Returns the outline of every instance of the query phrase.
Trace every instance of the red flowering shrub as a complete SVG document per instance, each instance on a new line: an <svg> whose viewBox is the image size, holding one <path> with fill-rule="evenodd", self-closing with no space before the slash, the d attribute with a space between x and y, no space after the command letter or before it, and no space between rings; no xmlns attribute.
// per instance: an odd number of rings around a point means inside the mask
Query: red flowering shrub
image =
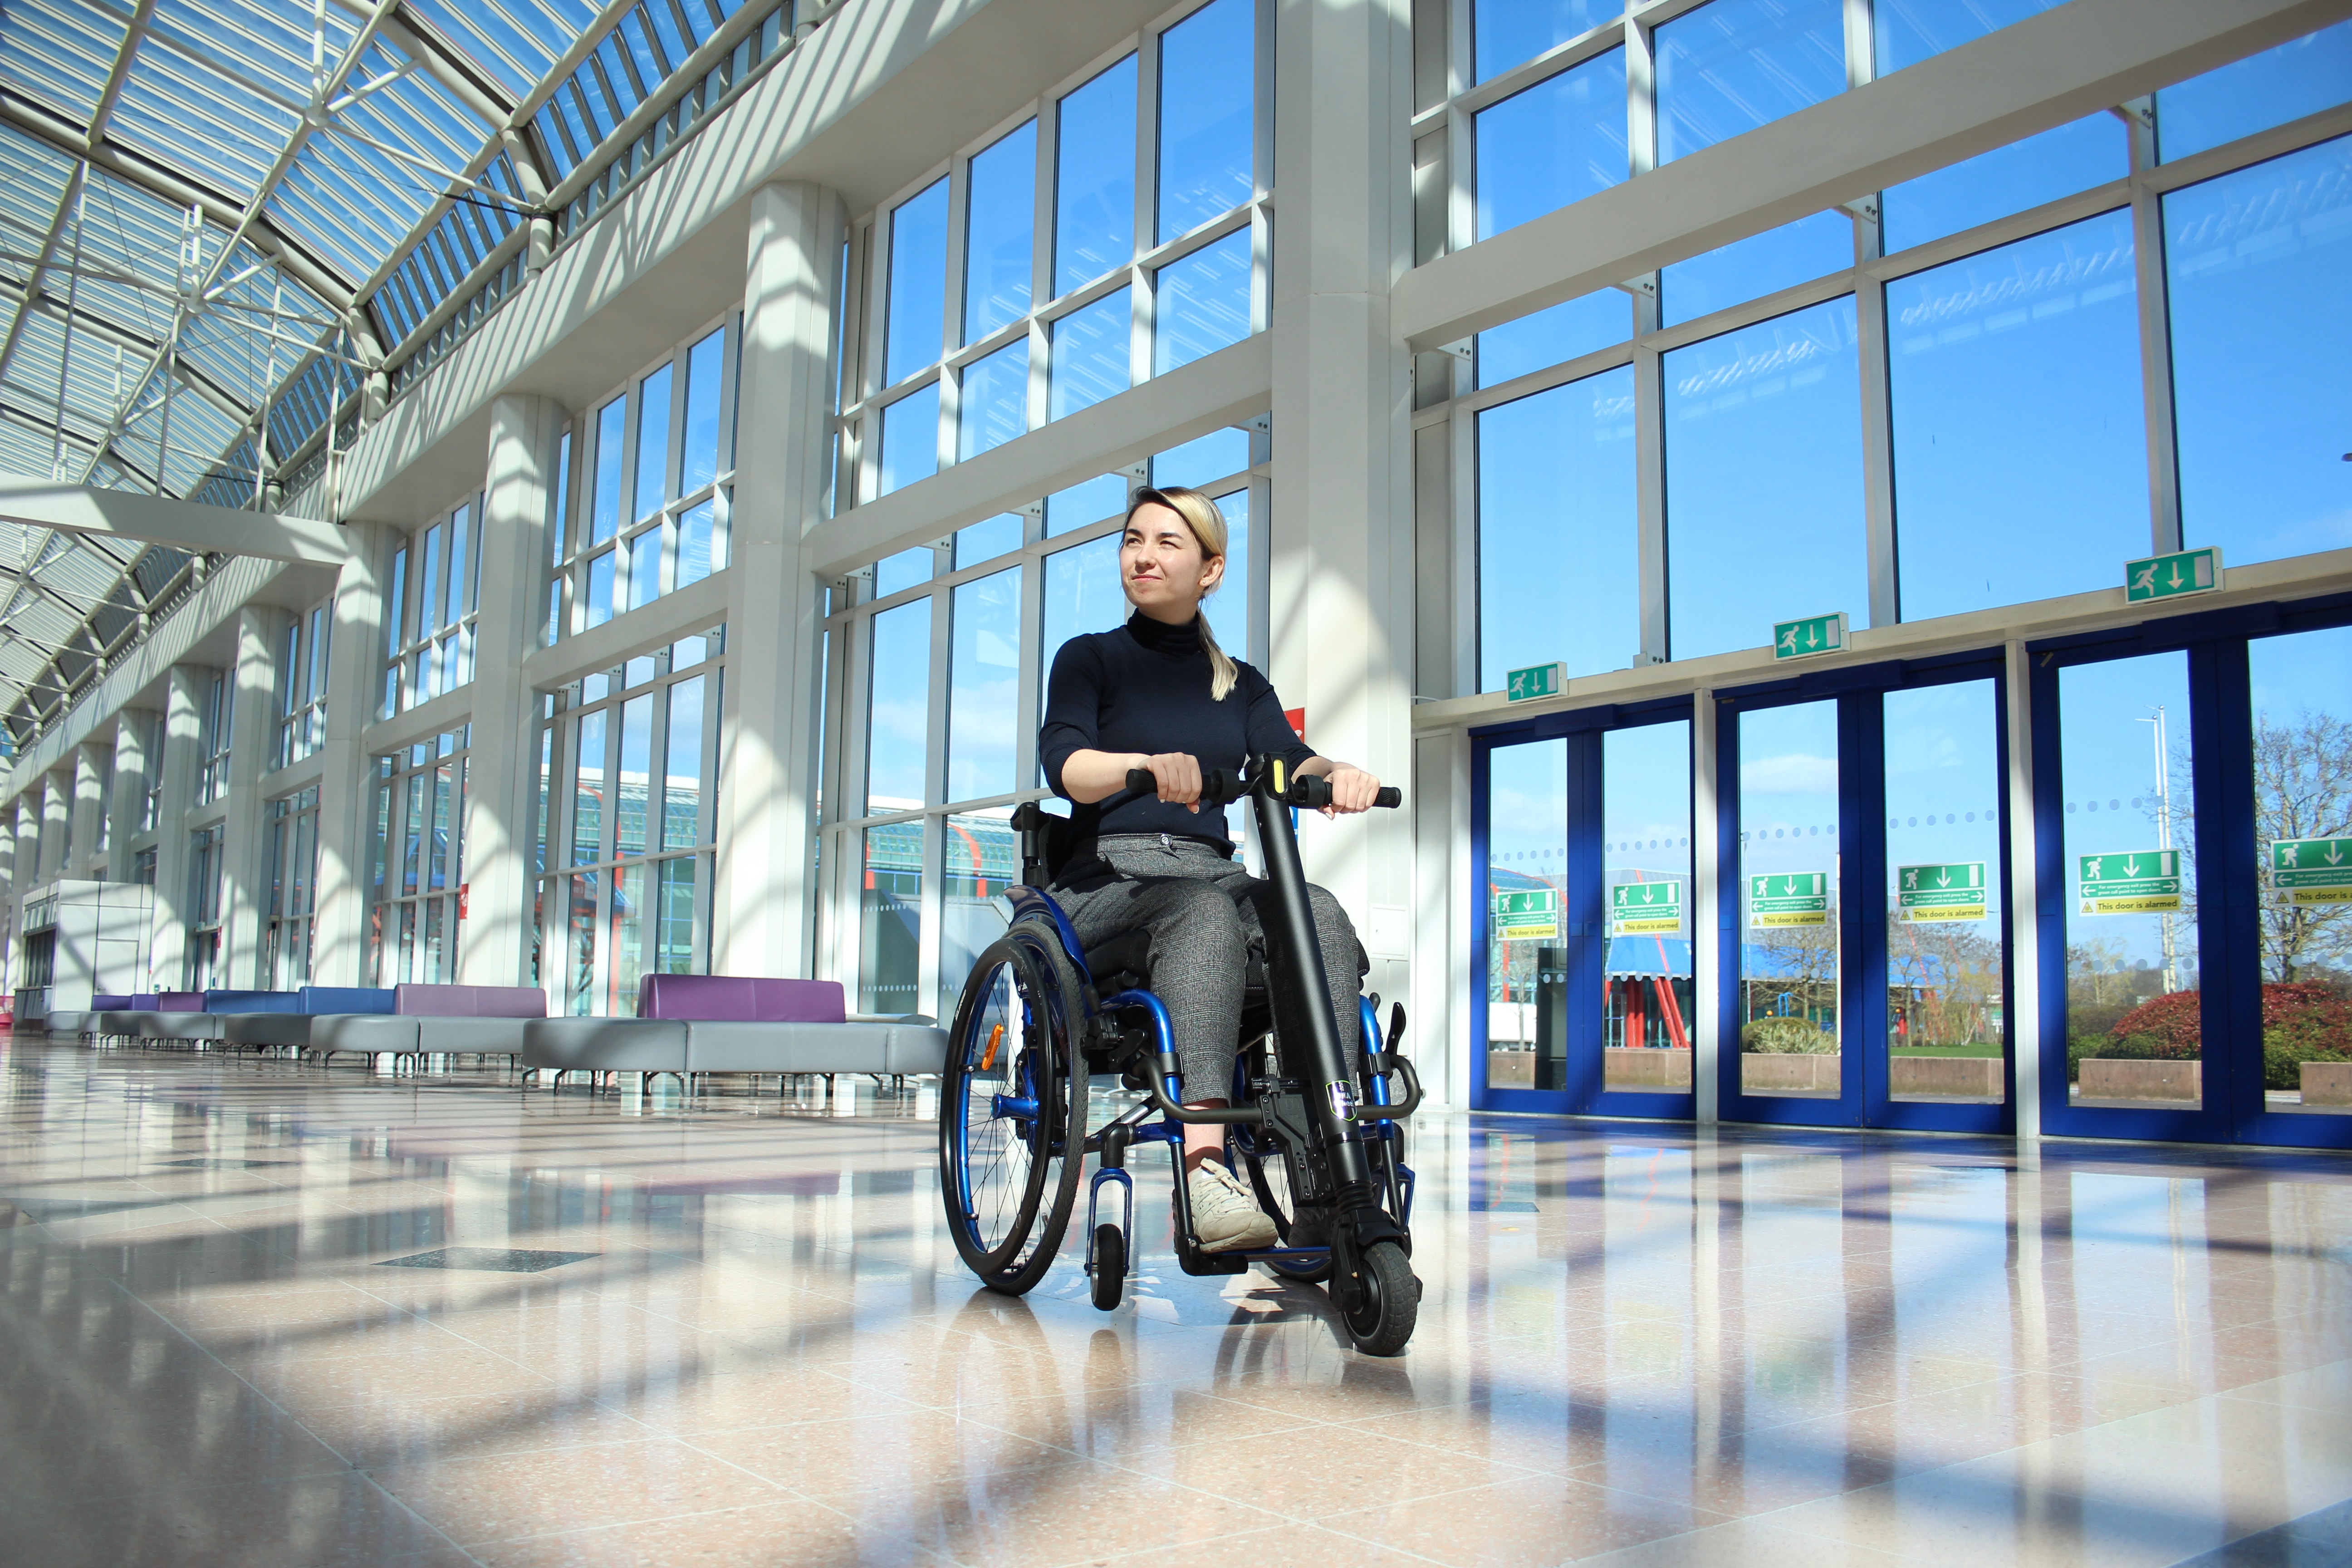
<svg viewBox="0 0 2352 1568"><path fill-rule="evenodd" d="M2110 1037L2116 1042L2145 1037L2158 1059L2197 1059L2200 1050L2200 992L2181 991L2160 996L2126 1014L2111 1029Z"/></svg>
<svg viewBox="0 0 2352 1568"><path fill-rule="evenodd" d="M2326 984L2313 983L2272 983L2262 987L2263 1028L2267 1038L2277 1030L2326 1048L2321 1042L2352 1041L2352 1005ZM2200 993L2185 991L2158 997L2125 1015L2114 1026L2110 1037L2116 1042L2144 1037L2158 1059L2194 1059L2200 1052Z"/></svg>

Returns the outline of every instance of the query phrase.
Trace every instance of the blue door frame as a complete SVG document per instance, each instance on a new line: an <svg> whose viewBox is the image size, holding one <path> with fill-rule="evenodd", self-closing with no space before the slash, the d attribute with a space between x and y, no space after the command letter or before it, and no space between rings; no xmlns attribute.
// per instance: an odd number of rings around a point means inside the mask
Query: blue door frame
<svg viewBox="0 0 2352 1568"><path fill-rule="evenodd" d="M2262 1038L2261 851L2257 841L2250 638L2352 626L2352 595L2334 595L2290 605L2262 605L2193 615L2031 646L2035 771L2034 800L2040 946L2042 1128L2056 1135L2352 1149L2352 1115L2273 1110L2266 1100ZM2200 1105L2193 1110L2072 1105L2068 1091L2065 928L2070 883L2064 857L2059 673L2069 667L2168 652L2188 655L2198 869L2201 1055L2207 1066Z"/></svg>
<svg viewBox="0 0 2352 1568"><path fill-rule="evenodd" d="M1893 1100L1887 1053L1887 885L1883 696L1889 691L1990 679L1994 682L1997 777L2007 779L2007 682L2000 657L1981 653L1949 658L1857 666L1718 693L1717 731L1718 881L1717 889L1718 1106L1722 1120L1762 1123L2000 1133L2014 1128L2013 973L2009 860L2004 848L1999 871L2001 904L2003 1100L1999 1105ZM1839 984L1840 1093L1834 1098L1754 1095L1744 1092L1739 1042L1743 876L1739 845L1740 715L1750 711L1824 700L1836 701L1839 744ZM2010 842L2009 805L2005 788L2000 792L1999 843Z"/></svg>
<svg viewBox="0 0 2352 1568"><path fill-rule="evenodd" d="M1474 731L1472 763L1472 858L1477 895L1473 899L1472 940L1475 975L1471 991L1472 1104L1483 1110L1688 1121L1696 1115L1692 1092L1612 1090L1606 1088L1604 1009L1586 1004L1602 994L1612 924L1603 862L1602 746L1606 732L1691 718L1693 702L1687 697L1634 706L1605 705ZM1486 1077L1491 901L1488 898L1492 753L1496 748L1554 740L1567 741L1567 868L1562 946L1566 958L1565 1088L1552 1090L1491 1087Z"/></svg>

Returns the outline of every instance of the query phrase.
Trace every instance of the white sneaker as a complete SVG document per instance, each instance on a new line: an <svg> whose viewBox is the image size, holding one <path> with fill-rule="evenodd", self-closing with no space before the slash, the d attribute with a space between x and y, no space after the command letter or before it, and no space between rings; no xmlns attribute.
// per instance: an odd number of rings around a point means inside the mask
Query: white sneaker
<svg viewBox="0 0 2352 1568"><path fill-rule="evenodd" d="M1259 1206L1252 1192L1213 1156L1203 1160L1189 1177L1188 1193L1195 1237L1201 1251L1212 1253L1269 1247L1276 1240L1275 1223Z"/></svg>

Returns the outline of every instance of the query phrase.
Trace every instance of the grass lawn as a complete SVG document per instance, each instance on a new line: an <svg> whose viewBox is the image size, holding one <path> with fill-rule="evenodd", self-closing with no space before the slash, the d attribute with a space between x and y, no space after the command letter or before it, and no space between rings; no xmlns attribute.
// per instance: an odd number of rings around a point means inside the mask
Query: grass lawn
<svg viewBox="0 0 2352 1568"><path fill-rule="evenodd" d="M1999 1043L1975 1042L1959 1045L1934 1047L1895 1047L1890 1048L1890 1056L1922 1058L1999 1058L2004 1053Z"/></svg>

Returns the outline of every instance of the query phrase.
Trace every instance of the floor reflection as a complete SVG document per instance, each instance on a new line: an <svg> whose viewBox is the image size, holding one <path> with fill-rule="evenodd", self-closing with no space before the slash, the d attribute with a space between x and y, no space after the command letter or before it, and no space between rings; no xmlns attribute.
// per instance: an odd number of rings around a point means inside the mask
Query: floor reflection
<svg viewBox="0 0 2352 1568"><path fill-rule="evenodd" d="M2323 1542L2352 1482L2352 1165L2329 1156L1812 1134L1431 1114L1416 1131L1416 1268L1427 1285L1418 1338L1393 1362L1354 1355L1321 1292L1255 1275L1190 1279L1168 1253L1165 1166L1139 1160L1137 1278L1118 1312L1094 1311L1075 1254L1024 1300L976 1291L939 1221L929 1098L847 1084L842 1096L523 1089L488 1071L400 1078L206 1055L80 1050L32 1038L0 1044L1 1496L13 1560L46 1563L1093 1563L1205 1543L1223 1554L1461 1563L2175 1563L2288 1523ZM465 1266L383 1268L431 1253Z"/></svg>

